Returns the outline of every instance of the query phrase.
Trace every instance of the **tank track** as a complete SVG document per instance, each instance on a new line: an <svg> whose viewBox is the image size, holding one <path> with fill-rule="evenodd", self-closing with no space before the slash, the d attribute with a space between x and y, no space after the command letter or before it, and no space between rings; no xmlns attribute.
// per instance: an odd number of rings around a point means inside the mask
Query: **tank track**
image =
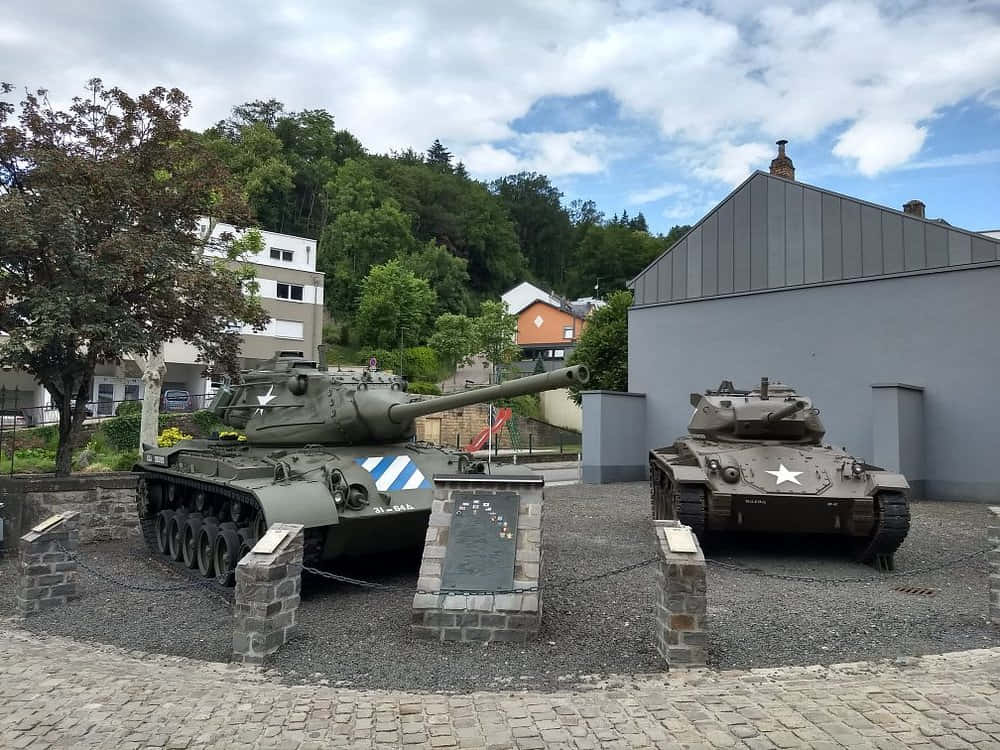
<svg viewBox="0 0 1000 750"><path fill-rule="evenodd" d="M186 576L212 582L223 588L231 588L235 583L235 567L237 562L255 543L266 528L260 503L251 494L220 485L139 469L137 508L142 534L150 552ZM210 540L213 552L198 559L196 551L179 549L176 555L172 547L167 553L162 552L160 535L165 529L158 526L158 518L165 510L168 514L160 524L169 524L169 518L183 512L183 520L177 525L183 535L188 520L195 521L191 528L200 535L194 544L199 546L201 529L205 526ZM222 533L226 533L229 555L224 551L220 559L229 562L223 570L216 570L215 539ZM154 499L150 484L158 481L162 486L159 500ZM195 505L197 493L204 493L202 508L206 513L200 513ZM230 516L234 501L241 506L235 522ZM170 486L174 487L173 500L168 499Z"/></svg>
<svg viewBox="0 0 1000 750"><path fill-rule="evenodd" d="M894 567L893 555L907 536L910 524L910 515L908 501L904 493L893 491L882 491L875 494L874 499L876 516L875 529L871 537L863 543L857 554L857 559L863 563L875 564L891 571Z"/></svg>
<svg viewBox="0 0 1000 750"><path fill-rule="evenodd" d="M706 493L703 487L687 485L678 485L676 491L676 504L677 518L681 523L690 527L699 540L704 540L706 521Z"/></svg>

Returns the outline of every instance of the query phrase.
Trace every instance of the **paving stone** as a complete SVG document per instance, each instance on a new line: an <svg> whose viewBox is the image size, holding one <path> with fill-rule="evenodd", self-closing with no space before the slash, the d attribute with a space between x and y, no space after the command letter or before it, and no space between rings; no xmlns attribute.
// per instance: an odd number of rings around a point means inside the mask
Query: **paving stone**
<svg viewBox="0 0 1000 750"><path fill-rule="evenodd" d="M1000 745L1000 648L916 658L901 664L869 664L617 678L575 692L441 695L357 691L310 684L287 685L255 670L130 652L53 637L40 637L0 624L0 744L13 750L51 747L192 750L225 747L252 747L266 750L361 747L370 749L517 750L645 750L649 748L743 747L753 750L781 748L897 750L922 747L928 750L989 749Z"/></svg>

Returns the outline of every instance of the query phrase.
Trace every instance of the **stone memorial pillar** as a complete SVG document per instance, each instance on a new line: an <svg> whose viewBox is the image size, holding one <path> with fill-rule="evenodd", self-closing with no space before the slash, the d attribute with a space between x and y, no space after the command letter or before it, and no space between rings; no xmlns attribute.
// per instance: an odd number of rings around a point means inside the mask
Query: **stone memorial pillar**
<svg viewBox="0 0 1000 750"><path fill-rule="evenodd" d="M995 626L1000 626L1000 506L993 506L988 509L990 516L987 535L991 551L987 553L989 564L989 615L992 622Z"/></svg>
<svg viewBox="0 0 1000 750"><path fill-rule="evenodd" d="M539 631L542 609L542 594L537 588L541 579L541 532L544 479L540 476L462 474L434 477L434 496L417 589L413 604L412 629L417 636L431 639L462 641L525 641Z"/></svg>
<svg viewBox="0 0 1000 750"><path fill-rule="evenodd" d="M232 661L259 665L292 637L296 629L296 613L300 598L304 542L303 525L274 523L248 554L237 563L235 599L233 610L234 624Z"/></svg>
<svg viewBox="0 0 1000 750"><path fill-rule="evenodd" d="M20 538L18 571L17 610L20 615L26 616L42 610L60 606L78 597L77 580L77 563L74 558L79 546L78 512L72 511L54 515L34 527Z"/></svg>
<svg viewBox="0 0 1000 750"><path fill-rule="evenodd" d="M704 667L707 660L707 636L706 563L697 538L689 527L672 520L653 520L658 558L656 617L657 650L670 669Z"/></svg>

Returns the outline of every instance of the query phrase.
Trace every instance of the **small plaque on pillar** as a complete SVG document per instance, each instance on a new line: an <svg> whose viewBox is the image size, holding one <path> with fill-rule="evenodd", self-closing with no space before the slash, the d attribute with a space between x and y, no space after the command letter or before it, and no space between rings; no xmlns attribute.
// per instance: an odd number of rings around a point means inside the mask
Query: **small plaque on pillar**
<svg viewBox="0 0 1000 750"><path fill-rule="evenodd" d="M454 507L442 576L441 591L445 593L453 591L477 591L489 592L513 589L519 501L518 494L513 492L483 493L475 492L453 492L451 497Z"/></svg>

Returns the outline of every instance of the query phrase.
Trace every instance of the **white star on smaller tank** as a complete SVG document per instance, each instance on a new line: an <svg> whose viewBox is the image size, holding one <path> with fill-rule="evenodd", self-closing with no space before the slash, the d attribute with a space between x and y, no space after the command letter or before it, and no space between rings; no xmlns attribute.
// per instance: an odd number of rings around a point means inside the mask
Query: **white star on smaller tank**
<svg viewBox="0 0 1000 750"><path fill-rule="evenodd" d="M779 470L766 470L766 473L773 475L776 479L776 485L779 485L785 482L790 482L801 486L801 482L796 478L801 474L805 472L799 471L789 471L783 464L779 464Z"/></svg>

